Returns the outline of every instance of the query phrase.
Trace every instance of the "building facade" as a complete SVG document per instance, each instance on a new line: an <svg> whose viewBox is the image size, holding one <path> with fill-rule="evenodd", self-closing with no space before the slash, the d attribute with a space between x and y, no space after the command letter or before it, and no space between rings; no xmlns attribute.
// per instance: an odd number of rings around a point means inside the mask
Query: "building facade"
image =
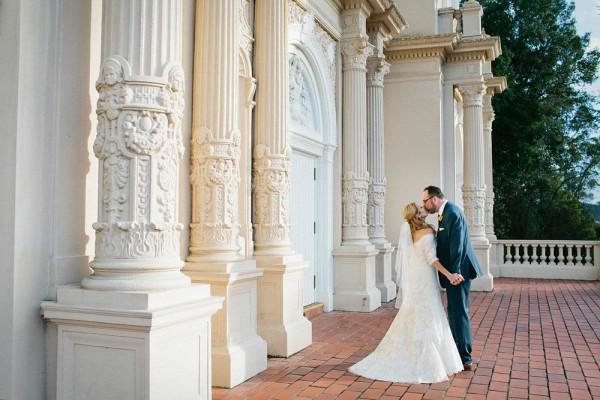
<svg viewBox="0 0 600 400"><path fill-rule="evenodd" d="M501 53L500 39L486 35L481 26L482 7L476 1L422 0L94 0L87 2L4 2L0 7L1 85L2 161L0 205L6 234L0 240L3 259L0 277L0 399L198 399L211 397L211 386L233 387L266 369L267 355L287 357L311 345L312 327L302 310L318 303L323 309L370 312L395 298L394 252L404 204L418 200L425 185L436 184L466 211L476 251L487 273L472 284L475 290L492 290L490 240L494 240L491 142L493 115L491 97L505 89L505 79L492 76L491 64Z"/></svg>

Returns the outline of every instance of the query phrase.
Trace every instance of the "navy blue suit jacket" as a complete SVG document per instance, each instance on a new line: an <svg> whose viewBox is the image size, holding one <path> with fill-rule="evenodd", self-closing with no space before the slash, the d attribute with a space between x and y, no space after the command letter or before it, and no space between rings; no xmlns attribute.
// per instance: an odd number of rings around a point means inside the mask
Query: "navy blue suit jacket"
<svg viewBox="0 0 600 400"><path fill-rule="evenodd" d="M448 201L445 206L443 211L442 218L438 225L437 240L437 256L441 264L451 273L459 273L463 276L465 280L470 280L482 275L484 275L470 240L469 229L465 215L459 207ZM440 273L440 285L445 288L451 285L448 279Z"/></svg>

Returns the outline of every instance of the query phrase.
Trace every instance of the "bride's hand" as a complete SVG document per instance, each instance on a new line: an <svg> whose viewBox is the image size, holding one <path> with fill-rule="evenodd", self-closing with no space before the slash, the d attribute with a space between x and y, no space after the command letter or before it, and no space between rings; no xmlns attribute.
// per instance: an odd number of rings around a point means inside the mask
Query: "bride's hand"
<svg viewBox="0 0 600 400"><path fill-rule="evenodd" d="M450 275L449 280L452 285L457 285L464 281L464 277L460 274L456 273Z"/></svg>

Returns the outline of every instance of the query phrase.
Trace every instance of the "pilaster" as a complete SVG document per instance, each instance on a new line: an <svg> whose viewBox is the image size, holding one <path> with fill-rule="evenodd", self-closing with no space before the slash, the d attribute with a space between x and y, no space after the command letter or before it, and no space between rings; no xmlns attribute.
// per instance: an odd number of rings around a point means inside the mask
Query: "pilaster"
<svg viewBox="0 0 600 400"><path fill-rule="evenodd" d="M334 251L334 308L338 310L359 311L369 312L379 307L381 303L381 294L376 285L375 259L378 252L369 240L367 209L369 197L369 174L367 170L367 60L373 53L375 46L369 42L366 30L366 21L369 11L365 3L348 1L341 16L344 22L341 43L343 67L343 99L342 110L343 120L342 179L343 183L342 190L342 242L340 247Z"/></svg>
<svg viewBox="0 0 600 400"><path fill-rule="evenodd" d="M225 297L223 308L212 319L212 370L214 386L233 387L266 369L267 344L257 333L258 278L262 275L254 260L244 260L239 243L240 227L238 211L240 205L239 190L242 147L242 138L238 123L239 117L239 76L240 46L248 46L248 31L242 36L240 20L243 4L233 1L197 0L196 8L193 133L191 143L190 181L192 188L192 222L190 226L190 251L184 271L195 282L210 283L211 294Z"/></svg>
<svg viewBox="0 0 600 400"><path fill-rule="evenodd" d="M253 172L254 240L254 254L257 264L264 270L264 274L259 280L259 309L258 332L268 342L268 355L287 357L312 344L312 325L303 315L304 271L306 264L302 256L293 251L290 237L289 212L291 150L287 142L288 112L288 39L286 25L288 13L288 1L255 0L255 73L257 80Z"/></svg>
<svg viewBox="0 0 600 400"><path fill-rule="evenodd" d="M190 285L190 279L181 273L180 246L179 237L182 226L178 221L179 165L183 152L181 123L184 107L184 76L181 64L182 0L131 0L126 8L113 1L103 1L102 42L102 64L96 87L99 93L97 107L97 133L93 148L100 164L99 210L98 221L92 225L96 231L96 253L90 265L93 272L78 285L58 287L56 301L42 303L44 318L56 326L51 347L56 349L56 386L56 399L160 399L168 397L194 399L209 398L211 393L210 318L221 306L222 298L211 296L209 285ZM154 41L151 46L144 42L150 38Z"/></svg>

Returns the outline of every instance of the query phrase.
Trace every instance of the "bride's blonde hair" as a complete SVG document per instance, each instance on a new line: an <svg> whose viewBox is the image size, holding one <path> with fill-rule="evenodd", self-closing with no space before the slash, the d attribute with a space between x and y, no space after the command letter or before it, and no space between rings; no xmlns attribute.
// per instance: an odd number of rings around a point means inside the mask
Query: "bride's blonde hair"
<svg viewBox="0 0 600 400"><path fill-rule="evenodd" d="M409 224L411 231L411 236L415 237L414 236L415 232L424 229L429 228L433 229L433 227L420 218L418 206L414 202L406 205L403 211L403 217Z"/></svg>

